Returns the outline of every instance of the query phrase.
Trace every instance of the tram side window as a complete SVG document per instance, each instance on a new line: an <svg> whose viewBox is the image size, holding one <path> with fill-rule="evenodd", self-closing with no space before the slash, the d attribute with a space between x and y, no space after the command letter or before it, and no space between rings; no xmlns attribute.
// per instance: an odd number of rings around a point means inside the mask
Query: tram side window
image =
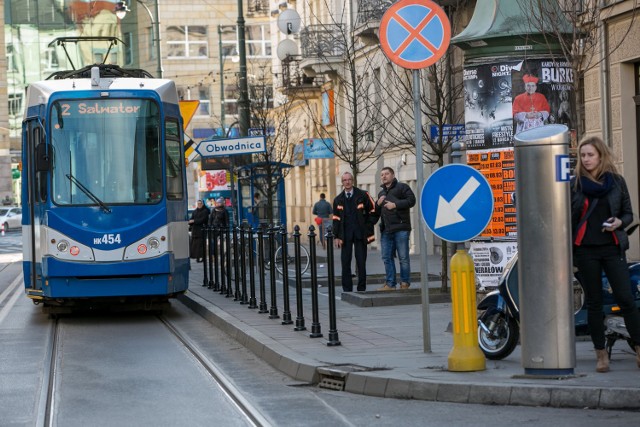
<svg viewBox="0 0 640 427"><path fill-rule="evenodd" d="M40 155L41 159L36 159L36 163L41 162L40 167L36 168L36 199L39 203L45 201L47 197L47 175L50 169L45 165L49 162L48 158L47 147L43 138L42 127L37 126L32 130L33 134L33 138L36 144L36 156Z"/></svg>
<svg viewBox="0 0 640 427"><path fill-rule="evenodd" d="M141 158L146 164L146 176L138 177L141 181L146 180L146 183L142 187L146 193L145 202L157 202L162 196L162 178L161 155L159 140L159 130L157 126L157 122L152 122L145 128L143 137L145 142L144 146L146 153Z"/></svg>
<svg viewBox="0 0 640 427"><path fill-rule="evenodd" d="M178 120L168 120L165 124L166 146L166 168L167 190L167 200L179 200L184 197L183 190L183 162L181 154L180 128Z"/></svg>

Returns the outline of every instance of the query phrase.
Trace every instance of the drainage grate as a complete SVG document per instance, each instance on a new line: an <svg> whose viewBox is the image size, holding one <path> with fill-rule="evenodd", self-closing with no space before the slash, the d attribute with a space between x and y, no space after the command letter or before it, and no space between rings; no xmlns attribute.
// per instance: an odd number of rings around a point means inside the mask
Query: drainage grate
<svg viewBox="0 0 640 427"><path fill-rule="evenodd" d="M372 368L348 364L336 365L321 367L317 367L317 371L320 377L318 387L323 388L341 391L344 391L346 380L349 374L353 372L363 372L381 370L386 370L386 368Z"/></svg>
<svg viewBox="0 0 640 427"><path fill-rule="evenodd" d="M342 379L330 377L323 377L319 383L318 387L332 390L343 391L345 386L345 380L343 377Z"/></svg>

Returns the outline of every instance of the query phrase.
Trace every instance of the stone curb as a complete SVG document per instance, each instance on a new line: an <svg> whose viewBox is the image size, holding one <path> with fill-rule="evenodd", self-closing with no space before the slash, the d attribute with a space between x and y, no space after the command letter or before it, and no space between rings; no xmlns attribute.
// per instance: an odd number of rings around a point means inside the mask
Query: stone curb
<svg viewBox="0 0 640 427"><path fill-rule="evenodd" d="M471 403L487 405L508 405L583 408L618 410L622 409L633 410L640 409L640 389L591 387L515 385L495 383L467 383L392 377L390 369L366 372L344 372L344 391L370 396L456 403ZM177 297L185 305L213 325L219 328L273 367L297 380L317 385L321 380L322 373L328 370L341 371L339 366L334 367L320 364L315 360L303 357L270 337L258 331L192 292Z"/></svg>
<svg viewBox="0 0 640 427"><path fill-rule="evenodd" d="M217 327L275 368L295 379L314 384L320 380L317 371L317 363L310 359L306 359L294 353L271 338L252 328L195 294L188 293L177 297L179 301L213 325Z"/></svg>

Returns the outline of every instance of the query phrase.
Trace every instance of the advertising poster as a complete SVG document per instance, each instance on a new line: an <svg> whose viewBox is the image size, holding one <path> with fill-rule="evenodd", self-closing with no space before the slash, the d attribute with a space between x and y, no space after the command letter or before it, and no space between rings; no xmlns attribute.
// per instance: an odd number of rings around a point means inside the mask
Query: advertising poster
<svg viewBox="0 0 640 427"><path fill-rule="evenodd" d="M576 142L575 123L575 98L573 93L574 75L569 63L548 58L537 58L513 62L499 62L466 67L464 71L466 143L468 164L482 172L489 182L494 193L494 213L491 223L479 237L517 238L516 208L513 199L515 192L515 169L513 147L513 136L525 130L548 124L565 124L571 131L571 154L575 155Z"/></svg>
<svg viewBox="0 0 640 427"><path fill-rule="evenodd" d="M516 63L504 62L492 63L465 68L463 77L464 83L465 120L467 150L499 148L512 146L513 123L512 108L511 74L512 68Z"/></svg>
<svg viewBox="0 0 640 427"><path fill-rule="evenodd" d="M230 190L230 181L227 170L209 170L207 171L201 171L199 179L199 191L202 192L221 191Z"/></svg>
<svg viewBox="0 0 640 427"><path fill-rule="evenodd" d="M574 78L573 70L569 62L548 59L531 59L524 61L512 71L513 102L514 134L528 129L547 124L565 124L572 132L572 147L576 147L575 134L575 97L573 96Z"/></svg>
<svg viewBox="0 0 640 427"><path fill-rule="evenodd" d="M476 281L481 289L493 287L497 287L501 276L507 263L517 252L517 244L515 241L511 242L493 242L473 241L470 245L470 252L473 259Z"/></svg>
<svg viewBox="0 0 640 427"><path fill-rule="evenodd" d="M508 237L517 238L516 214L514 201L515 187L515 176L514 151L512 147L492 150L475 150L467 153L467 164L481 172L489 182L494 196L494 211L491 221L485 230L478 237Z"/></svg>

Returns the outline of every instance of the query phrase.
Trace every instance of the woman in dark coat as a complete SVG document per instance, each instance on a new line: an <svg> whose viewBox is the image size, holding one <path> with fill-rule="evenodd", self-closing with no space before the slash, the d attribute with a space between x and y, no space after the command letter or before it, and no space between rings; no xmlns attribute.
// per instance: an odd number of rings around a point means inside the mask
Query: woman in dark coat
<svg viewBox="0 0 640 427"><path fill-rule="evenodd" d="M203 243L203 229L207 224L209 216L209 209L204 204L203 200L198 200L197 207L193 212L189 223L192 228L190 251L190 258L197 258L197 262L202 262L204 254Z"/></svg>
<svg viewBox="0 0 640 427"><path fill-rule="evenodd" d="M229 225L229 216L227 210L225 206L225 199L221 197L216 200L214 209L212 209L209 219L209 224L211 227L215 227L227 229Z"/></svg>
<svg viewBox="0 0 640 427"><path fill-rule="evenodd" d="M629 248L629 239L624 229L633 222L633 215L629 192L624 178L617 172L610 150L601 138L593 136L582 140L578 147L579 161L575 170L575 176L572 186L572 225L574 262L582 277L581 283L585 292L589 330L597 357L596 372L609 372L609 357L606 347L602 286L602 273L606 273L615 300L619 307L635 349L637 366L640 367L640 317L629 286L630 280L625 251Z"/></svg>

